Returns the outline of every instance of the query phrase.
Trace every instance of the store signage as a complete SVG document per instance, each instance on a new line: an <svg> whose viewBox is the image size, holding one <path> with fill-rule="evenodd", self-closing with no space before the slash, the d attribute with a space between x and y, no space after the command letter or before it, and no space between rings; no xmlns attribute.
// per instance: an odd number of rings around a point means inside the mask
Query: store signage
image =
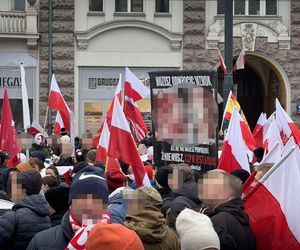
<svg viewBox="0 0 300 250"><path fill-rule="evenodd" d="M7 76L9 77L4 76L0 76L0 88L6 88L4 87L11 88L17 88L21 87L21 79L20 77L16 77L10 76L12 77Z"/></svg>

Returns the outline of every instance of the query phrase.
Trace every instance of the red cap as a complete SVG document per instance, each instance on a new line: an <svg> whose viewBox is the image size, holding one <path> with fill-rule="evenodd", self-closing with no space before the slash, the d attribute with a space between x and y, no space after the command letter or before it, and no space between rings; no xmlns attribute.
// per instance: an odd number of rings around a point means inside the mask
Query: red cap
<svg viewBox="0 0 300 250"><path fill-rule="evenodd" d="M113 169L111 169L106 172L106 178L107 184L109 191L109 193L111 193L116 189L120 187L126 186L125 185L125 181L126 177L125 176L121 171L122 170Z"/></svg>

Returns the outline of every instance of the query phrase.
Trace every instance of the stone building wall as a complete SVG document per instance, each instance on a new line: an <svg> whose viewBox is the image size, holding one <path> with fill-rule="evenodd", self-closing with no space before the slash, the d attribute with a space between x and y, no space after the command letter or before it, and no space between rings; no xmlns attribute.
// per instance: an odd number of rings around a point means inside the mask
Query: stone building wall
<svg viewBox="0 0 300 250"><path fill-rule="evenodd" d="M183 57L183 69L213 69L218 62L219 57L217 50L209 50L205 49L205 41L206 37L205 30L205 1L199 0L184 0L184 7L183 18L184 22ZM279 49L278 43L268 43L266 38L257 36L255 42L255 47L254 52L259 52L272 58L280 64L288 77L291 88L291 115L293 120L299 125L300 123L300 115L296 113L296 103L300 102L300 65L299 61L300 57L300 0L291 0L291 38L290 49ZM238 55L242 46L242 38L233 38L233 54ZM224 44L217 45L224 56Z"/></svg>
<svg viewBox="0 0 300 250"><path fill-rule="evenodd" d="M64 96L65 100L71 109L74 110L74 52L75 48L74 37L74 0L53 0L53 20L52 29L53 33L52 37L53 47L53 71L63 96ZM48 0L40 0L39 13L39 26L40 38L39 42L40 62L40 91L39 95L40 121L42 125L44 123L45 115L48 101L50 80L48 78L48 46L49 42L48 37ZM53 117L52 121L54 122L56 111L52 113Z"/></svg>

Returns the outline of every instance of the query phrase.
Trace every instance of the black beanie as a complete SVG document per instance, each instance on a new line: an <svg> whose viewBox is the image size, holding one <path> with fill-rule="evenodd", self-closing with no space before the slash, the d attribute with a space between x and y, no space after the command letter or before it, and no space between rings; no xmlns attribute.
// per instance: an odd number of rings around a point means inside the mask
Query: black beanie
<svg viewBox="0 0 300 250"><path fill-rule="evenodd" d="M243 185L249 177L250 176L249 172L243 169L238 169L236 170L231 172L230 174L235 176L239 178L242 182Z"/></svg>
<svg viewBox="0 0 300 250"><path fill-rule="evenodd" d="M163 187L166 188L170 188L168 184L168 175L171 174L173 169L171 167L167 166L165 166L158 168L158 169L156 173L155 178L158 184Z"/></svg>
<svg viewBox="0 0 300 250"><path fill-rule="evenodd" d="M52 208L56 210L56 212L61 211L67 210L69 207L68 203L69 199L69 187L57 186L49 189L45 192L45 197L47 201Z"/></svg>
<svg viewBox="0 0 300 250"><path fill-rule="evenodd" d="M30 196L31 195L35 194L39 194L42 186L42 178L40 174L36 171L34 170L31 170L21 173L21 176L22 188L26 190L26 195Z"/></svg>

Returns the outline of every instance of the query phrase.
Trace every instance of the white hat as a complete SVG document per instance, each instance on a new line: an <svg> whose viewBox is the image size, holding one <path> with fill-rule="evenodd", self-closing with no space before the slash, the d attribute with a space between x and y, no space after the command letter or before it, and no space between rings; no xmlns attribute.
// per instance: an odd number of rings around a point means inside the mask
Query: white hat
<svg viewBox="0 0 300 250"><path fill-rule="evenodd" d="M218 236L214 229L211 221L209 217L203 214L194 211L190 209L184 209L177 218L176 223L176 229L180 238L181 244L181 250L202 250L210 248L220 250L220 244Z"/></svg>
<svg viewBox="0 0 300 250"><path fill-rule="evenodd" d="M151 146L147 149L147 153L148 159L152 160L153 158L153 146Z"/></svg>
<svg viewBox="0 0 300 250"><path fill-rule="evenodd" d="M43 145L45 142L45 138L43 134L41 133L37 133L34 138L34 143L38 145Z"/></svg>

